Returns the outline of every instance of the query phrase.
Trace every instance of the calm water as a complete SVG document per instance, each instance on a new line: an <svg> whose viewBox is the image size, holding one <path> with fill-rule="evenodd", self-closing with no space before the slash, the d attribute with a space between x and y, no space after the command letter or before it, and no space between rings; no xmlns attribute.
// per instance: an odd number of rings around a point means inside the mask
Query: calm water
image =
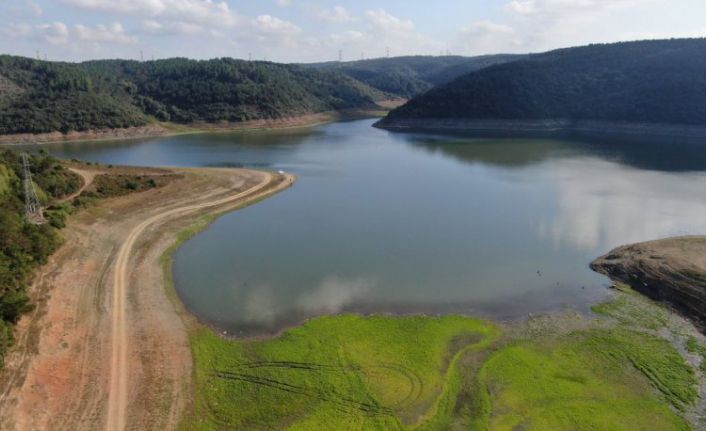
<svg viewBox="0 0 706 431"><path fill-rule="evenodd" d="M620 244L681 234L706 233L706 145L671 142L668 148L662 143L587 142L534 139L492 139L394 134L371 128L372 120L333 124L306 131L181 136L130 142L54 145L48 148L56 155L117 164L174 166L241 166L280 169L296 173L300 177L294 187L258 205L224 216L176 252L174 273L177 290L188 307L205 320L233 333L269 332L312 315L344 311L385 312L465 313L504 318L563 308L583 309L607 296L606 279L591 272L587 265L593 258Z"/></svg>

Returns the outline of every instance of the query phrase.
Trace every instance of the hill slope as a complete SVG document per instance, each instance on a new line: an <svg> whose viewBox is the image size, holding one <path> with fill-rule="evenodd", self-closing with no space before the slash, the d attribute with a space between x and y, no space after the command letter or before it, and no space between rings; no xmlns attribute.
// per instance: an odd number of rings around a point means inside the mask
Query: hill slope
<svg viewBox="0 0 706 431"><path fill-rule="evenodd" d="M24 214L23 189L21 180L22 166L18 154L5 150L0 153L0 368L2 368L4 356L13 339L12 325L16 323L22 314L31 308L26 290L33 277L34 270L40 265L46 263L47 259L60 245L61 239L55 228L63 224L65 212L61 210L46 211L46 216L51 223L37 226L28 222ZM80 188L80 180L78 176L66 169L56 160L49 156L31 156L30 163L37 192L41 199L51 201L70 194Z"/></svg>
<svg viewBox="0 0 706 431"><path fill-rule="evenodd" d="M378 90L404 98L409 98L425 92L437 85L444 84L462 75L493 65L517 60L525 56L500 54L473 57L451 56L412 56L374 59L340 63L336 62L312 64L303 66L327 70L337 70Z"/></svg>
<svg viewBox="0 0 706 431"><path fill-rule="evenodd" d="M80 131L105 128L118 128L143 125L155 119L182 123L228 121L234 122L258 119L272 119L321 112L374 107L376 101L388 96L338 71L317 70L291 65L223 59L201 61L174 59L145 62L114 60L86 62L78 64L46 62L19 57L0 56L0 134Z"/></svg>
<svg viewBox="0 0 706 431"><path fill-rule="evenodd" d="M706 59L706 39L682 39L621 43L564 49L529 56L525 59L491 67L465 75L414 99L405 105L391 112L387 118L379 123L380 127L398 128L419 119L435 119L437 125L456 123L455 128L462 128L464 123L471 126L473 122L504 120L508 125L532 122L543 123L550 127L569 127L574 121L600 121L620 123L642 123L684 125L706 125Z"/></svg>

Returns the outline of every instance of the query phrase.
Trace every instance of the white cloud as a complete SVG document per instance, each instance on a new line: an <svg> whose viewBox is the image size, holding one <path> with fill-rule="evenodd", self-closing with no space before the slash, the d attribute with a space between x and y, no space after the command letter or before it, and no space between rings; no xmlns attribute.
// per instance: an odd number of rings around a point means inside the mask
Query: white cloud
<svg viewBox="0 0 706 431"><path fill-rule="evenodd" d="M142 27L145 32L156 35L184 35L191 36L205 34L220 34L216 30L212 30L208 33L202 25L180 21L172 21L162 22L154 20L146 20L142 22Z"/></svg>
<svg viewBox="0 0 706 431"><path fill-rule="evenodd" d="M67 25L62 22L56 22L48 24L42 24L35 27L34 32L39 36L49 43L55 45L62 45L68 43L70 34Z"/></svg>
<svg viewBox="0 0 706 431"><path fill-rule="evenodd" d="M32 34L34 29L31 25L25 24L11 24L5 27L0 28L0 34L1 34L9 38L19 38L28 36Z"/></svg>
<svg viewBox="0 0 706 431"><path fill-rule="evenodd" d="M121 24L117 22L107 26L99 24L93 27L91 27L80 24L74 25L74 31L78 39L84 41L102 43L135 43L139 40L136 37L128 35Z"/></svg>
<svg viewBox="0 0 706 431"><path fill-rule="evenodd" d="M343 23L352 22L356 20L352 13L345 8L341 6L336 6L331 9L326 9L317 11L316 15L319 19L333 23Z"/></svg>
<svg viewBox="0 0 706 431"><path fill-rule="evenodd" d="M469 35L477 35L500 34L509 34L514 33L514 29L510 26L502 24L487 20L477 21L473 23L469 26L462 29L462 33Z"/></svg>
<svg viewBox="0 0 706 431"><path fill-rule="evenodd" d="M366 11L366 16L371 24L377 29L386 32L409 32L414 31L415 27L414 23L410 20L403 20L394 16L383 9L378 9L376 10L370 10Z"/></svg>
<svg viewBox="0 0 706 431"><path fill-rule="evenodd" d="M205 24L222 27L233 26L239 21L239 16L229 8L228 3L224 1L204 0L62 0L66 3L85 9L114 13L139 15L144 17L172 19L187 22Z"/></svg>
<svg viewBox="0 0 706 431"><path fill-rule="evenodd" d="M505 4L504 9L508 20L521 36L514 40L515 51L539 51L564 46L579 45L595 42L607 42L619 40L617 28L626 27L630 24L630 18L650 4L664 4L664 0L511 0Z"/></svg>
<svg viewBox="0 0 706 431"><path fill-rule="evenodd" d="M608 250L618 245L665 237L703 232L706 228L706 219L702 216L706 210L706 203L703 199L702 174L677 174L627 168L616 168L615 163L593 159L578 161L565 161L551 168L556 179L557 195L556 211L537 226L540 237L551 239L557 245L568 245L588 251ZM685 181L685 176L693 177L693 181Z"/></svg>
<svg viewBox="0 0 706 431"><path fill-rule="evenodd" d="M252 26L257 33L264 36L295 36L301 33L302 29L296 25L288 21L286 21L270 15L261 15L251 21Z"/></svg>
<svg viewBox="0 0 706 431"><path fill-rule="evenodd" d="M521 44L517 39L516 32L514 28L508 25L486 20L474 22L468 26L461 28L459 41L454 48L455 51L467 54L482 54L490 52L501 52L507 50L509 46L516 46Z"/></svg>
<svg viewBox="0 0 706 431"><path fill-rule="evenodd" d="M94 26L89 26L81 24L77 24L70 27L64 23L57 22L34 25L21 24L10 25L0 29L0 33L10 38L17 39L25 39L33 41L45 41L50 44L55 45L69 45L76 46L82 43L99 44L129 44L138 42L137 37L129 35L119 21L109 25L98 24Z"/></svg>

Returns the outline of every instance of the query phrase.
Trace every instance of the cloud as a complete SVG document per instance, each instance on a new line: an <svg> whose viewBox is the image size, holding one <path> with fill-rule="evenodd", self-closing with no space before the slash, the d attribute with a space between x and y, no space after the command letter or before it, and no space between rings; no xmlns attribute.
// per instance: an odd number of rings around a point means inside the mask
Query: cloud
<svg viewBox="0 0 706 431"><path fill-rule="evenodd" d="M551 49L561 46L578 45L595 42L608 42L618 40L617 31L605 31L609 28L626 27L625 20L644 9L646 5L659 2L662 0L511 0L504 5L504 10L508 20L522 37L515 39L515 50L540 50Z"/></svg>
<svg viewBox="0 0 706 431"><path fill-rule="evenodd" d="M34 25L20 24L14 24L0 29L0 33L10 38L46 41L48 43L54 45L74 45L82 43L101 44L105 43L110 44L129 44L138 42L138 38L127 33L122 25L118 22L108 25L98 24L94 26L89 26L81 24L77 24L70 27L64 23L57 22Z"/></svg>
<svg viewBox="0 0 706 431"><path fill-rule="evenodd" d="M261 35L266 36L295 36L301 33L302 29L296 25L288 21L286 21L270 15L261 15L251 21L252 28Z"/></svg>
<svg viewBox="0 0 706 431"><path fill-rule="evenodd" d="M56 22L48 24L40 24L33 29L33 33L37 35L49 43L55 45L62 45L68 43L70 34L67 25L62 22Z"/></svg>
<svg viewBox="0 0 706 431"><path fill-rule="evenodd" d="M347 280L336 277L328 277L323 280L318 287L311 292L299 298L297 302L297 308L307 313L321 313L334 314L343 311L345 307L351 305L356 301L364 297L376 284L373 280L362 278Z"/></svg>
<svg viewBox="0 0 706 431"><path fill-rule="evenodd" d="M142 22L142 27L145 32L156 35L182 35L191 36L205 34L215 34L214 31L208 32L202 25L180 21L175 21L161 22L154 20L146 20Z"/></svg>
<svg viewBox="0 0 706 431"><path fill-rule="evenodd" d="M63 0L65 3L85 9L110 13L138 15L143 17L172 19L185 22L207 24L212 26L225 27L236 25L240 21L240 17L233 11L229 7L225 1L203 0Z"/></svg>
<svg viewBox="0 0 706 431"><path fill-rule="evenodd" d="M286 7L291 6L292 2L292 0L277 0L277 4L282 7Z"/></svg>
<svg viewBox="0 0 706 431"><path fill-rule="evenodd" d="M538 229L540 237L550 239L557 245L568 245L589 252L608 250L618 245L665 237L698 233L706 230L706 202L702 199L703 191L699 179L704 177L700 174L676 174L617 167L613 162L591 159L580 161L566 161L552 168L556 178L557 196L556 209L552 216L540 223ZM685 180L686 175L693 177L693 181Z"/></svg>
<svg viewBox="0 0 706 431"><path fill-rule="evenodd" d="M74 31L78 39L84 41L102 43L135 43L138 41L137 37L128 35L121 24L117 22L107 26L99 24L93 27L91 27L80 24L74 25Z"/></svg>
<svg viewBox="0 0 706 431"><path fill-rule="evenodd" d="M503 24L488 20L483 20L474 22L465 27L461 28L459 41L454 48L455 51L467 54L483 54L489 52L500 52L508 49L509 46L516 46L522 44L518 42L515 29L509 25Z"/></svg>
<svg viewBox="0 0 706 431"><path fill-rule="evenodd" d="M356 20L352 13L345 8L341 6L336 6L331 9L325 9L316 11L316 17L322 20L333 23L343 23L352 22Z"/></svg>
<svg viewBox="0 0 706 431"><path fill-rule="evenodd" d="M379 9L375 10L368 10L365 14L370 23L378 30L385 32L391 32L395 33L400 32L411 32L415 30L415 24L410 20L403 20L394 16L383 9Z"/></svg>

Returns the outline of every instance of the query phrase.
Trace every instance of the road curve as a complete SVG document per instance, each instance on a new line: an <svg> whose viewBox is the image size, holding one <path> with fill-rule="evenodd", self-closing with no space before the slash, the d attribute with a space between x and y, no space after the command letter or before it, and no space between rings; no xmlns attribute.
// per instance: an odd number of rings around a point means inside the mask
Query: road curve
<svg viewBox="0 0 706 431"><path fill-rule="evenodd" d="M124 431L127 423L128 389L128 380L129 374L127 354L128 350L127 307L127 295L129 275L129 261L134 245L141 234L151 225L168 217L197 210L224 205L248 197L261 191L269 185L274 180L274 174L263 172L263 181L245 191L213 201L176 208L158 214L143 221L131 231L121 246L117 255L114 271L111 313L112 314L110 382L108 396L108 405L106 425L105 430L110 431ZM291 183L294 177L287 175L286 181Z"/></svg>

